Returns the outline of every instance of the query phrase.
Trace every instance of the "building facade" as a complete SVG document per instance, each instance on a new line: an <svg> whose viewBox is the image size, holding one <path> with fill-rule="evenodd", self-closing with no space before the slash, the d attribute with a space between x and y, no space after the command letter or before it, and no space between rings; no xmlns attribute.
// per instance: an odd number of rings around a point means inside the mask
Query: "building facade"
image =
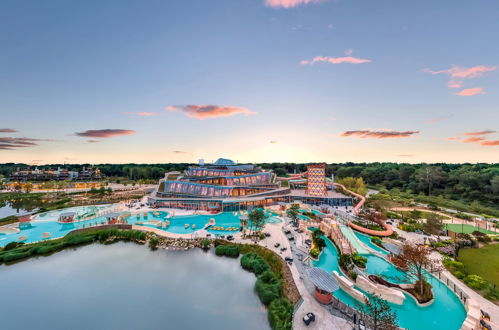
<svg viewBox="0 0 499 330"><path fill-rule="evenodd" d="M276 204L280 202L288 202L299 201L313 205L348 206L352 205L352 198L336 193L327 192L325 176L321 177L325 185L318 188L316 182L320 182L319 176L325 172L325 166L323 171L314 171L314 183L311 195L306 190L293 190L288 187L281 187L280 183L276 182L276 175L271 171L264 171L260 168L250 164L246 165L237 164L230 160L221 158L212 164L201 163L197 166L189 167L184 173L173 178L167 174L160 182L156 196L150 198L149 202L159 207L178 208L196 210L204 210L214 212L243 210L255 207L262 207ZM325 194L314 193L324 188Z"/></svg>

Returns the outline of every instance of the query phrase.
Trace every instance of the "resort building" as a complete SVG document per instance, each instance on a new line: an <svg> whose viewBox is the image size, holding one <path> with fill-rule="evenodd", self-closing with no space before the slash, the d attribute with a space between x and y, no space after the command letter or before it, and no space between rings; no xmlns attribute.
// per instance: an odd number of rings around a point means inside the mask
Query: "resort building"
<svg viewBox="0 0 499 330"><path fill-rule="evenodd" d="M150 198L149 202L159 207L205 210L214 212L227 211L236 211L249 208L273 205L282 202L288 202L300 201L307 204L337 206L352 206L352 198L327 189L325 177L325 164L315 164L309 166L311 184L307 184L307 189L293 189L281 186L281 182L277 182L275 174L271 171L265 171L260 168L250 164L238 164L228 159L221 158L212 164L206 164L200 162L199 166L191 166L183 173L172 175L168 172L160 182L156 196Z"/></svg>
<svg viewBox="0 0 499 330"><path fill-rule="evenodd" d="M10 181L21 182L33 181L37 182L46 181L62 181L67 180L71 181L76 180L83 181L98 180L102 179L102 177L99 169L87 168L83 167L82 171L71 171L67 169L62 169L59 167L56 169L38 169L36 166L34 169L28 168L22 170L18 168L18 169L9 176Z"/></svg>

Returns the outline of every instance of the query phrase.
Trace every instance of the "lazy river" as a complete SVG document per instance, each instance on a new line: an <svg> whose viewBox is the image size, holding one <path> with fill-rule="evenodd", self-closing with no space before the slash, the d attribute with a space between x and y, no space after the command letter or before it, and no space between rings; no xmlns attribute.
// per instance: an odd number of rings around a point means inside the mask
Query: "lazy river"
<svg viewBox="0 0 499 330"><path fill-rule="evenodd" d="M466 316L466 311L459 299L449 288L432 275L427 276L429 282L433 287L435 298L434 302L430 306L424 307L420 307L412 297L405 293L406 298L403 305L390 304L393 310L397 313L398 323L399 327L415 330L426 330L430 329L451 330L461 329L460 328ZM383 275L396 282L404 282L404 274L392 264L382 258L371 254L363 255L368 258L366 272L370 274ZM321 268L329 272L336 271L341 274L338 262L338 253L333 243L328 239L324 237L326 242L326 246L320 256L319 260L314 262L314 266ZM345 303L353 307L357 306L356 301L344 291L341 288L333 293L339 299Z"/></svg>

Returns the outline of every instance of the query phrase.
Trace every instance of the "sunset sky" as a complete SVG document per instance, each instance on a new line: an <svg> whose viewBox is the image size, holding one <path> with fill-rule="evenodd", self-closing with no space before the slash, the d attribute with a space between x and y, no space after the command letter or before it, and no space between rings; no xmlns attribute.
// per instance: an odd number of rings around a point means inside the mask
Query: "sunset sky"
<svg viewBox="0 0 499 330"><path fill-rule="evenodd" d="M0 162L53 163L149 163L211 161L221 156L243 162L371 162L375 161L416 162L499 162L499 0L431 0L411 1L389 0L152 0L142 1L2 0L0 6Z"/></svg>

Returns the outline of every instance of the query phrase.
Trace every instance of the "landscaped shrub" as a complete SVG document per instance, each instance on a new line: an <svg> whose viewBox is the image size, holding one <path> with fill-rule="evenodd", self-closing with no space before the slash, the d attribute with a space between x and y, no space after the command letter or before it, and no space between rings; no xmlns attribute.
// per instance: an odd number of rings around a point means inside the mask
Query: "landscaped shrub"
<svg viewBox="0 0 499 330"><path fill-rule="evenodd" d="M266 271L259 275L255 284L255 289L262 303L268 306L272 301L281 297L281 280L277 279L274 273L270 271Z"/></svg>
<svg viewBox="0 0 499 330"><path fill-rule="evenodd" d="M453 260L449 258L445 258L443 261L443 264L452 272L459 271L463 273L465 273L465 268L463 263Z"/></svg>
<svg viewBox="0 0 499 330"><path fill-rule="evenodd" d="M149 241L149 246L151 250L156 250L159 243L159 239L156 237L152 237Z"/></svg>
<svg viewBox="0 0 499 330"><path fill-rule="evenodd" d="M217 256L221 256L238 257L240 253L240 249L238 245L220 245L216 247L215 252Z"/></svg>
<svg viewBox="0 0 499 330"><path fill-rule="evenodd" d="M382 239L379 237L375 236L371 238L371 242L377 245L382 247Z"/></svg>
<svg viewBox="0 0 499 330"><path fill-rule="evenodd" d="M2 250L7 251L13 249L25 243L20 242L16 242L14 241L9 243L4 247L4 249Z"/></svg>
<svg viewBox="0 0 499 330"><path fill-rule="evenodd" d="M73 246L77 245L86 244L93 242L93 238L91 235L75 234L71 234L73 235L68 235L65 239L66 244L69 246Z"/></svg>
<svg viewBox="0 0 499 330"><path fill-rule="evenodd" d="M480 290L485 288L487 286L487 282L481 277L477 275L468 275L464 278L464 282L470 287L474 289Z"/></svg>
<svg viewBox="0 0 499 330"><path fill-rule="evenodd" d="M31 255L29 251L24 251L26 252L12 252L8 253L3 256L3 261L6 262L10 262L26 258L30 256Z"/></svg>
<svg viewBox="0 0 499 330"><path fill-rule="evenodd" d="M248 253L243 255L240 262L242 267L245 269L255 273L257 275L259 275L265 271L269 270L269 266L265 261L265 260L258 255L254 253Z"/></svg>
<svg viewBox="0 0 499 330"><path fill-rule="evenodd" d="M309 253L311 257L315 259L319 256L320 252L319 249L315 248L312 248Z"/></svg>
<svg viewBox="0 0 499 330"><path fill-rule="evenodd" d="M465 278L466 275L460 271L455 271L453 274L456 278L461 279L461 280Z"/></svg>
<svg viewBox="0 0 499 330"><path fill-rule="evenodd" d="M366 266L367 260L368 259L362 256L357 253L353 253L352 255L351 253L351 259L353 263L357 266L361 268L365 268Z"/></svg>
<svg viewBox="0 0 499 330"><path fill-rule="evenodd" d="M277 299L271 302L269 306L268 315L269 322L273 330L286 330L291 329L292 325L293 313L293 307L291 303L288 299L282 298L281 299Z"/></svg>
<svg viewBox="0 0 499 330"><path fill-rule="evenodd" d="M340 267L347 271L353 268L351 257L349 254L341 254L338 261Z"/></svg>
<svg viewBox="0 0 499 330"><path fill-rule="evenodd" d="M312 236L313 246L321 251L326 246L326 242L325 241L322 237L324 234L325 233L320 230L315 230L314 232L313 230Z"/></svg>
<svg viewBox="0 0 499 330"><path fill-rule="evenodd" d="M207 239L203 239L201 242L201 247L206 250L207 249L209 249L210 243L211 242Z"/></svg>

